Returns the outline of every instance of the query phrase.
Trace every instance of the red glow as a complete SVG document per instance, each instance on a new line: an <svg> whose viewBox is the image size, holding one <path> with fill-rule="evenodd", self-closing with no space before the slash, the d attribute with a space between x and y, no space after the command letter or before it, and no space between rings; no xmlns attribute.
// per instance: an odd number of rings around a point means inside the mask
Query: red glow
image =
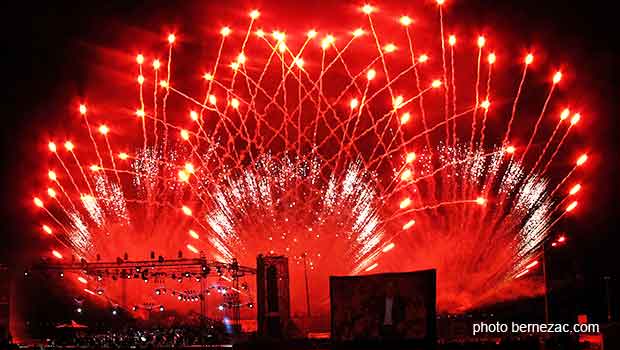
<svg viewBox="0 0 620 350"><path fill-rule="evenodd" d="M63 259L63 255L59 252L56 250L52 250L52 254L55 258L59 259Z"/></svg>

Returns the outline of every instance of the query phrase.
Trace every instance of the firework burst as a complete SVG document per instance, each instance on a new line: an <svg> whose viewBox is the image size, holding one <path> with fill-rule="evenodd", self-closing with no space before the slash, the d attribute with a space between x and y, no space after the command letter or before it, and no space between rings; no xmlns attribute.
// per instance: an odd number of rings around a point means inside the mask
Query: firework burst
<svg viewBox="0 0 620 350"><path fill-rule="evenodd" d="M378 35L373 6L363 6L361 27L336 35L313 30L290 34L260 26L260 12L251 11L248 29L220 28L215 58L207 72L201 72L201 93L190 93L183 85L193 78L175 74L174 48L184 42L170 33L165 59L137 54L135 88L120 105L136 105L131 114L120 108L114 112L135 118L134 124L98 124L92 120L105 119L82 104L77 109L86 129L71 131L74 141L51 140L48 145L54 164L49 171L48 199L34 198L48 219L42 227L71 253L90 260L97 254L112 259L126 252L134 256L146 256L152 249L170 257L180 251L221 261L236 259L251 266L257 254L282 254L290 257L293 310L303 309L303 265L309 268L314 309L326 310L328 275L397 271L421 268L438 268L439 308L450 311L463 310L501 299L500 295L519 296L521 292L504 293L522 277L555 223L577 206L570 198L580 190L565 190L566 182L588 157L583 154L565 176L550 173L555 160L581 116L559 106L554 97L563 73L553 71L542 104L525 101L521 94L535 58L530 52L521 59L514 84L507 84L512 91L501 98L492 85L498 58L483 35L474 39L472 45L461 44L444 29L442 2L438 2L438 33L428 52L417 50L418 29L407 15L394 20L390 38ZM549 119L556 120L551 136L541 136ZM131 129L134 135L113 140L118 129ZM515 123L533 126L516 137ZM519 111L537 116L528 121ZM62 258L58 247L52 256Z"/></svg>

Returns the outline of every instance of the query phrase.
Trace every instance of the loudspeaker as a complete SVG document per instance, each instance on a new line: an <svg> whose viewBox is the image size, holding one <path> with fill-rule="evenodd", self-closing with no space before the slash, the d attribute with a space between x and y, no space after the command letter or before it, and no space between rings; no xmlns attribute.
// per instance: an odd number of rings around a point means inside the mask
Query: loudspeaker
<svg viewBox="0 0 620 350"><path fill-rule="evenodd" d="M257 306L258 334L262 336L266 336L274 338L281 338L286 337L286 332L290 319L289 271L288 270L288 259L283 256L268 256L258 255L257 260Z"/></svg>

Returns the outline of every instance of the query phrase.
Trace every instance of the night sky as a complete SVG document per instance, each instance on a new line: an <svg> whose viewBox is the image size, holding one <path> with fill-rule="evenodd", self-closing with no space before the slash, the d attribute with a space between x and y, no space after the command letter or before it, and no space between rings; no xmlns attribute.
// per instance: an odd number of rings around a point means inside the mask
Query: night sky
<svg viewBox="0 0 620 350"><path fill-rule="evenodd" d="M40 236L31 201L35 187L32 181L42 177L33 175L45 147L46 130L58 129L76 106L76 97L84 94L88 83L89 62L95 57L92 47L101 46L130 51L135 48L124 46L129 39L121 37L127 28L137 28L154 34L165 33L166 28L179 28L184 21L203 21L193 11L201 1L178 1L179 8L171 1L134 1L112 0L95 2L77 1L56 1L48 7L34 1L5 2L2 13L1 94L0 129L2 229L0 235L0 262L22 265L48 246ZM620 131L618 127L620 92L619 64L616 11L605 7L603 2L548 0L497 1L493 0L447 0L449 16L461 15L492 28L499 34L508 32L519 43L535 45L554 60L567 65L579 87L581 102L588 105L584 122L577 134L585 149L589 149L591 156L586 175L581 178L585 186L578 214L562 223L558 229L568 232L569 246L558 260L560 264L570 263L590 283L597 286L606 273L620 279L618 220ZM319 2L299 8L281 1L259 3L235 2L240 14L226 14L239 17L244 9L257 7L265 12L302 13L310 17L324 15L326 9L343 9L336 1ZM377 6L398 8L400 2L380 1Z"/></svg>

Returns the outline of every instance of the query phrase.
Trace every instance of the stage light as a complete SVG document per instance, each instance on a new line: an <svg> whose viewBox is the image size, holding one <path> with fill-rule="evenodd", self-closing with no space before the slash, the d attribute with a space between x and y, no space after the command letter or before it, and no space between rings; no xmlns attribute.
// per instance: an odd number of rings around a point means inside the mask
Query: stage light
<svg viewBox="0 0 620 350"><path fill-rule="evenodd" d="M221 303L218 307L218 310L223 311L225 308L226 307L222 304Z"/></svg>
<svg viewBox="0 0 620 350"><path fill-rule="evenodd" d="M159 311L162 312L165 310L163 305L159 307Z"/></svg>
<svg viewBox="0 0 620 350"><path fill-rule="evenodd" d="M439 88L442 84L443 83L439 80L434 80L431 85L432 88Z"/></svg>
<svg viewBox="0 0 620 350"><path fill-rule="evenodd" d="M112 315L115 316L117 315L117 310L115 309L112 310Z"/></svg>
<svg viewBox="0 0 620 350"><path fill-rule="evenodd" d="M79 113L83 115L86 114L87 110L87 108L85 104L80 104L79 107Z"/></svg>
<svg viewBox="0 0 620 350"><path fill-rule="evenodd" d="M84 310L80 307L79 306L76 310L77 313L81 314L83 311Z"/></svg>
<svg viewBox="0 0 620 350"><path fill-rule="evenodd" d="M477 203L475 204L481 205L481 206L486 204L486 199L482 197L477 197L479 198L476 198L475 202Z"/></svg>
<svg viewBox="0 0 620 350"><path fill-rule="evenodd" d="M555 73L553 77L553 83L556 84L560 82L562 78L562 73L559 71Z"/></svg>
<svg viewBox="0 0 620 350"><path fill-rule="evenodd" d="M137 306L133 306L132 309L133 311L137 311L138 309L138 307Z"/></svg>
<svg viewBox="0 0 620 350"><path fill-rule="evenodd" d="M52 255L58 259L63 259L63 255L59 252L56 250L52 250Z"/></svg>
<svg viewBox="0 0 620 350"><path fill-rule="evenodd" d="M580 115L579 113L575 113L571 119L570 122L571 125L574 125L578 123L580 119Z"/></svg>
<svg viewBox="0 0 620 350"><path fill-rule="evenodd" d="M232 30L228 27L224 27L220 30L220 34L225 37L229 35L230 35L231 31Z"/></svg>

